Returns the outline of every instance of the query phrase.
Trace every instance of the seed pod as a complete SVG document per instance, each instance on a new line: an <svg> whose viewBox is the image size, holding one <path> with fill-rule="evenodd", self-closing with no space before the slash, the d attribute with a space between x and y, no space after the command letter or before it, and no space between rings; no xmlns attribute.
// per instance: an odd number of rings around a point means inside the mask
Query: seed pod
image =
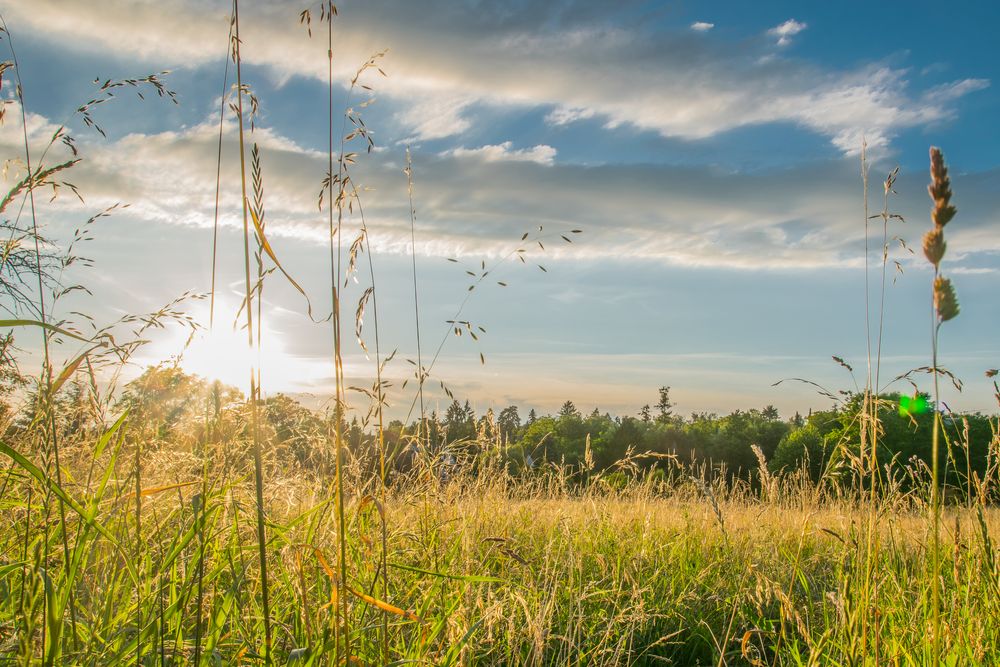
<svg viewBox="0 0 1000 667"><path fill-rule="evenodd" d="M950 280L939 275L935 280L934 285L934 307L940 322L944 322L952 319L959 314L959 307L954 289Z"/></svg>
<svg viewBox="0 0 1000 667"><path fill-rule="evenodd" d="M923 250L925 255L931 264L938 267L945 253L946 245L942 228L937 226L926 233L923 238Z"/></svg>
<svg viewBox="0 0 1000 667"><path fill-rule="evenodd" d="M945 165L943 155L939 148L933 147L930 150L930 168L931 182L928 187L928 192L934 203L931 217L936 226L943 227L954 217L957 209L949 203L952 195L947 169Z"/></svg>

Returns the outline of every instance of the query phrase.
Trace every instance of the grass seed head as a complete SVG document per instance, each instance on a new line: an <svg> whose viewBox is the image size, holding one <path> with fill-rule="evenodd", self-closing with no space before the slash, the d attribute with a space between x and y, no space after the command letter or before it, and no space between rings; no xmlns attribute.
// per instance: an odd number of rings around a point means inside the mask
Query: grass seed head
<svg viewBox="0 0 1000 667"><path fill-rule="evenodd" d="M943 229L940 226L936 226L926 233L923 238L923 251L929 262L936 267L939 265L945 253L946 247L946 243L944 239Z"/></svg>
<svg viewBox="0 0 1000 667"><path fill-rule="evenodd" d="M937 227L944 227L954 216L957 210L949 203L952 195L947 168L944 163L943 153L937 148L933 146L930 150L930 165L931 182L927 189L934 203L934 207L932 211L932 219Z"/></svg>
<svg viewBox="0 0 1000 667"><path fill-rule="evenodd" d="M955 292L950 279L946 278L942 276L938 276L935 280L934 285L934 306L940 322L944 322L952 319L958 315L960 310Z"/></svg>

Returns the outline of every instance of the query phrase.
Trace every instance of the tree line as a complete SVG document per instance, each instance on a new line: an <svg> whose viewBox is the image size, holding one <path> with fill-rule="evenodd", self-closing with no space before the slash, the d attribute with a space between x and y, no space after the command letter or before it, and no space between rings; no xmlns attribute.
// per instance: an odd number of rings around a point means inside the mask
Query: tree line
<svg viewBox="0 0 1000 667"><path fill-rule="evenodd" d="M645 455L637 468L648 473L668 458L680 464L701 464L729 478L758 479L762 457L770 474L799 471L817 480L853 456L862 456L861 414L863 395L849 393L841 404L784 419L773 406L734 410L728 414L694 413L686 417L675 413L669 387L660 387L655 404L644 406L634 415L615 415L595 409L585 415L568 399L555 414L541 415L533 408L522 418L518 405L477 414L469 401L453 400L442 416L435 412L407 424L395 419L384 428L383 439L392 472L406 471L416 456L428 449L450 461L471 460L488 451L502 455L512 473L526 474L552 464L601 472L630 456ZM151 368L127 386L117 405L129 409L132 432L143 433L150 443L196 450L209 444L237 441L247 433L246 398L236 389L201 379L172 367ZM277 394L261 401L262 428L270 456L284 465L291 462L307 468L329 465L328 439L334 431L333 410L313 411L287 395ZM933 413L926 395L911 397L895 393L880 396L877 459L889 474L915 475L930 466ZM949 471L945 481L960 486L972 477L985 478L988 467L996 465L996 419L981 413L944 415L949 446L942 449L942 469ZM59 428L69 436L98 429L86 404L84 387L77 384L64 391L57 411ZM374 470L379 442L370 418L354 414L340 426L352 455ZM7 429L15 431L31 423L32 400L20 414L9 420ZM920 410L905 409L915 405L926 406Z"/></svg>

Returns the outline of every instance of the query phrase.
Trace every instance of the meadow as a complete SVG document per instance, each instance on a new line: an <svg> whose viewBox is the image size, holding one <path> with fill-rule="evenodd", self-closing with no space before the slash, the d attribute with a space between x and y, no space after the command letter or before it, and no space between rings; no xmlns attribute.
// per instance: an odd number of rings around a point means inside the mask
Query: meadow
<svg viewBox="0 0 1000 667"><path fill-rule="evenodd" d="M195 300L216 301L214 246L211 289L205 294L186 294L155 312L86 327L64 304L84 289L63 279L69 267L86 262L79 249L104 211L85 221L68 244L55 244L44 236L49 198L72 196L71 176L79 161L73 128L102 133L100 109L125 94L144 92L152 109L175 98L164 75L103 82L39 153L25 138L0 209L3 218L0 449L0 663L22 665L656 665L963 665L1000 663L1000 570L994 545L1000 440L995 416L953 414L938 407L937 383L958 381L943 368L938 332L960 313L947 270L945 230L957 213L942 151L930 151L930 213L921 248L934 273L927 290L930 322L926 364L912 372L933 379L935 392L908 396L878 392L881 338L870 348L866 387L848 394L837 409L784 422L768 410L686 420L670 413L669 387L661 390L658 412L637 418L583 417L569 403L558 417L468 415L433 367L453 337L478 335L459 303L444 338L421 342L409 385L411 412L404 420L387 420L385 368L394 354L379 346L378 280L364 214L365 191L351 170L376 144L361 114L380 75L381 53L359 65L345 109L334 109L333 28L338 12L329 1L298 16L304 38L329 42L328 171L317 178L329 245L329 317L297 281L268 236L265 189L253 122L259 101L242 76L239 3L234 1L219 123L228 116L238 124L240 183L215 185L241 190L243 301L237 314L250 351L261 349L265 285L281 282L301 295L295 306L329 331L336 392L326 412L310 410L261 386L261 359L247 358L248 393L184 373L171 361L137 371L132 362L152 332L167 327L191 332L214 324L192 320L187 308ZM884 304L894 171L873 187L884 194L880 211L859 200L859 221L881 259L864 268ZM12 57L0 66L7 113L26 116L14 31L1 33ZM528 244L571 243L582 230L542 230L524 235L498 262L523 262ZM357 339L370 356L371 386L349 388L344 371L345 349ZM424 406L424 386L439 386L454 402L455 414L430 416ZM27 374L23 340L41 340L40 370ZM467 300L492 276L485 262L471 274ZM420 199L407 162L412 234ZM869 331L880 330L884 309L872 298ZM362 281L356 293L345 288L351 275ZM415 305L420 286L413 261Z"/></svg>

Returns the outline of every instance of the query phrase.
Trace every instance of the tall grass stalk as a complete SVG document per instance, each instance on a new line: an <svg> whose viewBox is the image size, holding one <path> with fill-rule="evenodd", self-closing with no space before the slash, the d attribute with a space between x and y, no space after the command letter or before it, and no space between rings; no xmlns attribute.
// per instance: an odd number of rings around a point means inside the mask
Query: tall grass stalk
<svg viewBox="0 0 1000 667"><path fill-rule="evenodd" d="M410 147L406 146L406 160L405 174L407 178L407 187L411 237L411 258L414 304L414 317L417 354L418 382L417 396L419 400L420 420L418 427L417 438L418 443L422 442L422 432L425 428L426 413L424 402L424 372L422 356L418 279L417 270L415 236L416 212L413 200L413 171Z"/></svg>
<svg viewBox="0 0 1000 667"><path fill-rule="evenodd" d="M382 588L382 601L388 601L387 549L388 549L385 507L387 500L387 489L386 448L384 427L385 385L383 378L383 361L381 355L378 306L373 254L372 254L368 229L365 221L364 210L356 187L351 184L358 207L366 249L371 285L371 293L374 339L375 367L376 368L374 397L377 422L376 436L378 447L380 485L379 491L381 504L379 512L382 526L381 537L381 549L379 563L379 574L376 579L381 578ZM385 664L389 664L388 647L388 612L383 608L381 612L382 624L382 641L383 651L382 658ZM359 305L358 316L362 315L362 305ZM360 335L360 318L357 331Z"/></svg>
<svg viewBox="0 0 1000 667"><path fill-rule="evenodd" d="M229 18L229 31L226 42L224 73L220 96L219 123L216 162L216 177L214 203L210 295L209 318L209 335L214 334L214 320L217 270L219 215L222 182L221 173L225 114L229 83L230 56L233 42L234 14L231 10ZM207 447L209 439L209 429L208 412L206 408L206 418L205 441L202 452L202 490L199 517L199 539L198 578L196 598L196 615L195 642L193 661L196 667L201 665L202 637L202 616L204 604L204 564L206 544L204 532L205 528L203 504L208 497L208 486ZM211 403L211 395L206 398L207 405Z"/></svg>
<svg viewBox="0 0 1000 667"><path fill-rule="evenodd" d="M871 216L869 209L869 184L870 166L867 156L867 144L863 141L861 155L865 225L865 266L867 377L860 421L862 450L861 461L867 460L868 484L868 511L866 531L865 582L864 594L866 611L862 625L862 653L867 655L869 624L875 625L871 631L873 660L879 662L881 634L879 626L879 576L875 568L875 555L879 552L880 472L878 457L878 446L882 428L880 418L881 367L885 318L889 244L888 225L889 221L903 217L889 212L889 198L898 174L898 167L892 170L883 182L883 204L881 212ZM880 276L877 318L877 332L873 351L869 270L869 250L870 222L874 218L882 221ZM860 473L865 472L863 465Z"/></svg>
<svg viewBox="0 0 1000 667"><path fill-rule="evenodd" d="M343 470L345 453L343 427L345 402L346 398L342 359L341 310L339 279L341 271L343 209L345 188L343 179L344 165L344 132L342 127L338 165L337 185L338 191L335 199L333 170L334 156L334 116L333 41L333 18L337 11L331 0L327 0L322 6L327 27L328 95L328 171L327 175L328 193L328 230L332 311L333 357L335 372L334 422L333 429L335 460L335 490L336 498L335 511L338 528L337 562L339 581L335 583L340 619L335 635L335 660L339 663L342 659L346 662L351 659L349 605L347 590L347 552L344 474ZM336 225L333 217L336 207Z"/></svg>
<svg viewBox="0 0 1000 667"><path fill-rule="evenodd" d="M214 321L216 289L218 246L219 215L222 180L221 176L224 123L229 83L230 56L233 42L234 15L231 10L229 20L229 33L226 40L224 74L220 96L219 123L216 162L216 177L214 203L211 272L209 318L209 337L214 333ZM196 614L195 643L193 661L196 667L201 665L202 637L202 616L204 604L204 563L206 544L204 532L204 508L200 505L199 541L198 578L196 598ZM207 499L209 482L206 451L209 431L208 413L206 409L206 442L202 452L202 487L201 504Z"/></svg>
<svg viewBox="0 0 1000 667"><path fill-rule="evenodd" d="M865 304L866 360L867 373L864 398L859 422L861 441L860 461L868 465L870 477L871 491L868 507L865 548L865 573L862 593L861 654L867 657L869 638L869 619L876 616L872 604L876 596L874 578L875 532L877 523L874 492L877 473L878 398L873 373L873 364L878 364L873 360L871 321L870 272L870 237L869 186L870 166L867 159L867 143L863 138L861 152L861 160L865 233ZM860 472L863 484L865 468L862 464ZM877 656L877 644L875 650Z"/></svg>
<svg viewBox="0 0 1000 667"><path fill-rule="evenodd" d="M134 493L135 497L134 508L135 538L132 556L137 563L143 558L143 548L144 536L142 532L142 480L141 449L142 437L135 439L134 466ZM136 667L141 667L143 646L143 609L141 604L137 604L135 613L136 633L136 644L135 661ZM135 597L138 601L144 596L143 581L141 577L135 584Z"/></svg>
<svg viewBox="0 0 1000 667"><path fill-rule="evenodd" d="M940 407L941 403L939 384L939 337L941 324L959 315L959 308L955 292L950 280L940 274L940 264L946 252L944 228L957 212L951 201L952 193L946 165L941 150L933 146L930 150L930 170L931 182L927 188L934 205L931 215L934 227L923 236L923 248L926 257L933 267L931 322L932 364L931 370L934 384L934 420L932 440L931 507L932 537L932 566L931 589L932 623L932 650L931 661L941 660L941 626L940 579L941 575L940 548L941 498L939 462L940 436L945 436Z"/></svg>
<svg viewBox="0 0 1000 667"><path fill-rule="evenodd" d="M219 126L217 146L215 195L214 202L210 296L209 325L210 333L214 326L214 320L216 289L219 216L222 177L221 176L224 123L229 82L228 82L233 36L234 15L231 11L229 23L229 33L227 37L225 62L219 113Z"/></svg>
<svg viewBox="0 0 1000 667"><path fill-rule="evenodd" d="M43 172L39 164L37 174L33 169L23 85L21 73L13 38L2 15L0 15L0 23L6 36L12 60L16 86L15 96L20 108L24 156L27 173L27 196L29 204L34 252L37 269L37 306L43 346L43 357L39 380L37 411L41 413L43 446L46 458L46 474L50 475L52 471L49 466L51 456L56 484L62 488L62 466L56 421L52 401L54 392L50 343L50 330L45 326L48 324L40 245L40 237L35 197L36 178ZM65 506L61 499L57 499L60 531L63 551L63 568L69 568L70 554ZM77 647L77 632L74 594L71 586L68 597L73 647ZM52 493L47 490L43 505L46 515L44 522L46 558L47 563L48 536L49 524L48 515ZM47 655L45 649L45 637L46 627L43 623L43 654ZM59 637L49 637L49 641L58 643ZM58 645L52 655L58 656ZM48 605L49 601L47 596L43 604Z"/></svg>
<svg viewBox="0 0 1000 667"><path fill-rule="evenodd" d="M259 397L257 383L258 377L252 360L249 365L251 430L253 447L256 512L256 532L259 560L265 641L264 646L264 659L267 664L271 664L271 649L272 645L266 537L265 528L261 439L259 428ZM239 8L239 0L233 0L233 58L235 63L237 83L237 107L240 160L242 216L243 224L245 284L245 304L248 347L252 355L255 348L253 312L254 289L250 276L249 221L244 130L243 100L244 92L241 70Z"/></svg>

